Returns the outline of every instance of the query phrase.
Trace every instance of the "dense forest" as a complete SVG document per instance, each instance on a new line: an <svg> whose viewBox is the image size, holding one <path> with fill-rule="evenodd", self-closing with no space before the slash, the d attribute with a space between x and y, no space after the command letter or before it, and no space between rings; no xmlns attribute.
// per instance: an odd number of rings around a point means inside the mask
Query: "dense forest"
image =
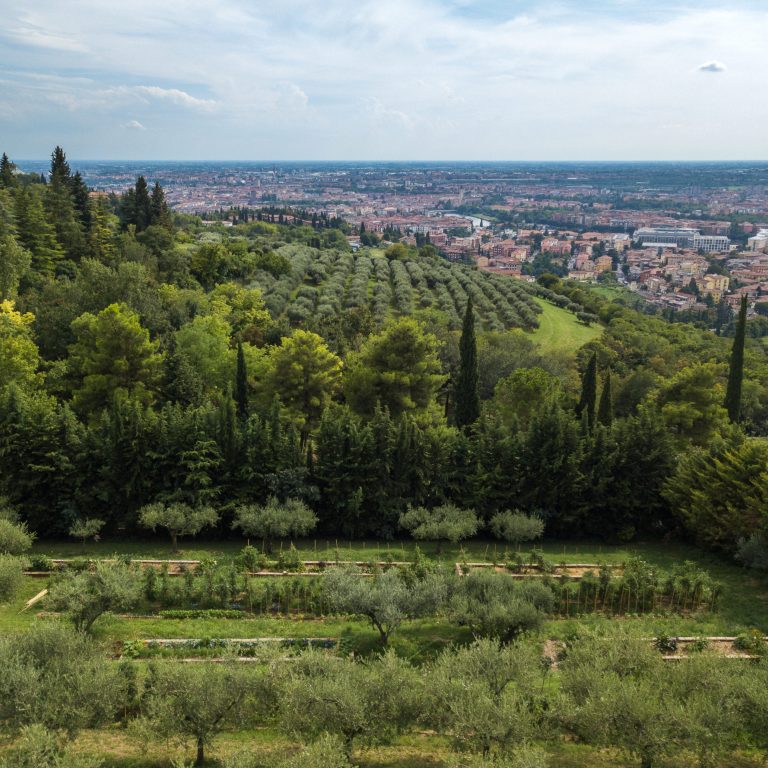
<svg viewBox="0 0 768 768"><path fill-rule="evenodd" d="M39 537L55 537L90 518L103 520L110 535L136 533L147 505L216 511L209 519L217 535L228 536L241 505L301 501L316 514L320 531L351 536L398 537L400 516L410 507L432 509L449 503L476 510L482 523L511 508L542 515L548 535L628 541L638 537L684 536L757 565L766 564L768 476L768 368L762 346L738 331L733 339L633 311L547 273L531 284L444 261L428 243L417 249L394 243L352 251L341 228L329 219L238 220L210 224L169 211L162 188L141 178L122 196L91 193L57 147L47 176L23 174L3 155L0 176L0 491ZM539 346L533 333L542 312L555 305L569 311L575 323L600 325L600 337L569 354Z"/></svg>

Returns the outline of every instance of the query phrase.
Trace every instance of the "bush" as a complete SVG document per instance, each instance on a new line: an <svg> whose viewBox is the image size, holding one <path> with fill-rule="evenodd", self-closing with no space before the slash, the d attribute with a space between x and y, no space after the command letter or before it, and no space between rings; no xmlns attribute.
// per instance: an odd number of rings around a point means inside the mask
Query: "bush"
<svg viewBox="0 0 768 768"><path fill-rule="evenodd" d="M0 602L6 602L12 600L16 595L21 585L23 578L23 573L26 563L26 559L10 555L0 554Z"/></svg>
<svg viewBox="0 0 768 768"><path fill-rule="evenodd" d="M215 619L242 619L248 616L243 610L221 609L176 609L174 610L165 610L159 611L158 615L163 618L170 619L204 619L208 618Z"/></svg>
<svg viewBox="0 0 768 768"><path fill-rule="evenodd" d="M34 555L29 558L29 566L32 571L44 571L51 572L54 568L54 564L52 559L45 555Z"/></svg>
<svg viewBox="0 0 768 768"><path fill-rule="evenodd" d="M527 515L519 511L505 510L494 515L490 523L491 531L495 537L516 545L522 542L535 540L542 537L544 530L544 523L540 516L534 515Z"/></svg>
<svg viewBox="0 0 768 768"><path fill-rule="evenodd" d="M753 629L746 632L742 633L737 636L733 643L733 647L738 650L755 655L764 655L767 651L763 633L757 629Z"/></svg>
<svg viewBox="0 0 768 768"><path fill-rule="evenodd" d="M0 554L13 555L20 555L28 551L31 547L34 540L35 536L27 530L25 524L21 523L16 523L4 518L0 518Z"/></svg>
<svg viewBox="0 0 768 768"><path fill-rule="evenodd" d="M738 539L737 548L736 559L746 567L758 570L768 570L768 542L763 534L755 533L747 539Z"/></svg>
<svg viewBox="0 0 768 768"><path fill-rule="evenodd" d="M663 654L667 654L676 653L678 646L678 641L676 637L671 637L665 634L659 634L654 641L654 647Z"/></svg>

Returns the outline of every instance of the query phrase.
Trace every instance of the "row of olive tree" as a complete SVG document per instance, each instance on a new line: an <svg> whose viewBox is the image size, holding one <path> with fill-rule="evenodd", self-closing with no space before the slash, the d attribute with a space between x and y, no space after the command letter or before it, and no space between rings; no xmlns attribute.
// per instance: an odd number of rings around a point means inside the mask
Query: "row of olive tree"
<svg viewBox="0 0 768 768"><path fill-rule="evenodd" d="M428 664L418 668L391 652L363 662L310 649L286 664L279 649L265 650L259 664L201 664L155 663L145 669L136 664L109 662L94 641L57 623L42 623L21 634L0 639L0 728L19 736L3 767L82 768L99 764L77 759L66 747L81 729L128 722L129 732L148 740L177 739L192 745L199 766L221 732L269 725L308 746L284 758L250 748L223 761L226 768L320 768L353 766L360 747L387 744L403 733L426 728L447 739L455 751L457 767L542 768L547 765L546 745L563 739L617 749L644 768L687 754L695 756L701 768L722 764L738 749L768 750L768 666L703 653L676 664L666 664L644 639L623 631L601 636L589 632L571 642L556 671L543 662L537 645L521 641L502 645L492 640L479 640L468 646L446 650Z"/></svg>

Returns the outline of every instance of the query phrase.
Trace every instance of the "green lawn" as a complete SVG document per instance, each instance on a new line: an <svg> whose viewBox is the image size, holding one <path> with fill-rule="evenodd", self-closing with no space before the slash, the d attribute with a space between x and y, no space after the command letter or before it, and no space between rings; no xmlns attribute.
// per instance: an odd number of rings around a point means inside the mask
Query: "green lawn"
<svg viewBox="0 0 768 768"><path fill-rule="evenodd" d="M583 345L596 338L602 333L602 328L598 325L586 326L577 320L574 314L541 299L535 298L544 311L538 315L539 326L533 333L533 339L547 352L574 352Z"/></svg>

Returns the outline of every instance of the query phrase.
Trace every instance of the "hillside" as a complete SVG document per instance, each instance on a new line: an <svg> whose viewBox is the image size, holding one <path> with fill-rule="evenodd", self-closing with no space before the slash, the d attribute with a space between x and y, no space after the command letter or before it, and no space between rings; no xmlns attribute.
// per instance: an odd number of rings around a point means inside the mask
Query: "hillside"
<svg viewBox="0 0 768 768"><path fill-rule="evenodd" d="M575 315L538 297L536 299L542 313L538 315L539 326L534 331L533 338L544 352L572 352L601 335L603 329L597 325L586 325L576 319Z"/></svg>

